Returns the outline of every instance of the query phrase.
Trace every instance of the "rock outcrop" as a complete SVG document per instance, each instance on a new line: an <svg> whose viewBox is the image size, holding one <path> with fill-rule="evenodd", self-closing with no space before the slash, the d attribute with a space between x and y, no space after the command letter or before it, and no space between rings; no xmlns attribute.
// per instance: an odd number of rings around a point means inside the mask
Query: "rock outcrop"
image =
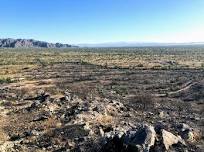
<svg viewBox="0 0 204 152"><path fill-rule="evenodd" d="M126 143L129 145L136 146L134 147L139 147L141 145L143 150L145 151L149 151L151 146L153 146L155 143L156 133L153 126L151 126L145 125L144 127L139 130L134 132L132 131L128 132L127 137L126 135L125 139L126 137L125 142Z"/></svg>
<svg viewBox="0 0 204 152"><path fill-rule="evenodd" d="M36 151L40 150L47 151L74 151L78 152L87 151L93 152L97 151L104 152L130 152L132 151L145 152L186 151L202 151L192 143L197 139L196 130L185 124L175 124L171 125L164 122L153 123L137 122L137 119L131 119L130 115L134 115L137 113L125 105L121 101L104 98L83 99L67 90L66 90L62 96L55 98L50 94L40 89L37 93L26 95L19 103L13 104L5 100L1 102L0 101L1 107L0 115L3 116L3 112L12 117L9 123L2 128L2 131L6 131L8 138L0 143L0 151L4 152L9 151ZM152 113L150 117L154 117ZM16 107L17 104L20 105Z"/></svg>

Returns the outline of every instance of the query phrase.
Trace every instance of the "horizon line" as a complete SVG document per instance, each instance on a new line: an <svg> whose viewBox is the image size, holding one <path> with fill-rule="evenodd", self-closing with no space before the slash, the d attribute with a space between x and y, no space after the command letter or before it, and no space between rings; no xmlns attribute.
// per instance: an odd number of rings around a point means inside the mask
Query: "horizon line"
<svg viewBox="0 0 204 152"><path fill-rule="evenodd" d="M75 43L63 42L59 40L60 41L56 41L44 40L32 38L12 38L8 37L10 38L0 38L1 39L13 39L17 40L18 39L33 40L45 42L52 43L60 43L64 44L79 45L104 45L119 44L121 43L133 45L134 44L194 44L199 43L197 44L204 43L204 39L203 41L187 41L179 42L173 41L175 42L169 41L112 41L96 42L91 42Z"/></svg>

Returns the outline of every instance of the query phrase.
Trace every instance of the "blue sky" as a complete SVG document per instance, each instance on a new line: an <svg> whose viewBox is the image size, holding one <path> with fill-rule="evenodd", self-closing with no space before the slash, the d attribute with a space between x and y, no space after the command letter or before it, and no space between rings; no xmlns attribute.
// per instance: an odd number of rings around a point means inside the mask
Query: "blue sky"
<svg viewBox="0 0 204 152"><path fill-rule="evenodd" d="M81 43L98 43L124 41L147 42L179 42L204 41L204 0L0 0L0 12L1 16L0 21L0 38L31 38L53 42L59 42L76 44Z"/></svg>

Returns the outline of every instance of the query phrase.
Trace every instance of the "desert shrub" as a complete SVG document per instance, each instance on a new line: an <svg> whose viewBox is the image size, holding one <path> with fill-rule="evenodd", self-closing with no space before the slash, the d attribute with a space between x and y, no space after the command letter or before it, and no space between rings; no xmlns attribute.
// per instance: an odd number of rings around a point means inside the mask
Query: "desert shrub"
<svg viewBox="0 0 204 152"><path fill-rule="evenodd" d="M45 123L44 125L45 129L54 128L56 128L57 127L59 123L58 124L59 121L57 119L53 118L49 118Z"/></svg>
<svg viewBox="0 0 204 152"><path fill-rule="evenodd" d="M100 96L105 97L107 97L105 96L109 93L108 92L105 88L100 85L97 85L96 87L96 91Z"/></svg>
<svg viewBox="0 0 204 152"><path fill-rule="evenodd" d="M192 111L191 103L187 102L179 101L178 102L174 102L173 108L177 110L175 111L178 111L179 115L183 113L184 112L192 113L193 109Z"/></svg>
<svg viewBox="0 0 204 152"><path fill-rule="evenodd" d="M147 93L139 93L139 94L133 97L129 100L128 105L129 106L136 110L149 110L154 109L155 105L155 100L153 96Z"/></svg>
<svg viewBox="0 0 204 152"><path fill-rule="evenodd" d="M39 65L43 67L44 67L48 64L46 62L39 58L37 58L33 61L38 65Z"/></svg>
<svg viewBox="0 0 204 152"><path fill-rule="evenodd" d="M201 63L201 68L204 68L204 63Z"/></svg>
<svg viewBox="0 0 204 152"><path fill-rule="evenodd" d="M14 81L9 77L5 78L0 78L0 84L7 83L12 83Z"/></svg>
<svg viewBox="0 0 204 152"><path fill-rule="evenodd" d="M8 101L1 101L0 104L0 106L8 107L12 106L12 102Z"/></svg>
<svg viewBox="0 0 204 152"><path fill-rule="evenodd" d="M143 67L145 66L141 63L136 66L138 67Z"/></svg>
<svg viewBox="0 0 204 152"><path fill-rule="evenodd" d="M100 115L96 117L96 122L103 126L105 126L111 124L113 120L113 117L112 116L104 115Z"/></svg>
<svg viewBox="0 0 204 152"><path fill-rule="evenodd" d="M80 64L83 65L89 65L91 63L85 62L87 61L80 60Z"/></svg>
<svg viewBox="0 0 204 152"><path fill-rule="evenodd" d="M18 99L25 98L27 98L25 97L29 94L28 93L30 94L32 89L28 88L23 88L19 89L15 91Z"/></svg>
<svg viewBox="0 0 204 152"><path fill-rule="evenodd" d="M128 90L127 86L112 86L112 88L116 93L120 95L124 95L128 94Z"/></svg>

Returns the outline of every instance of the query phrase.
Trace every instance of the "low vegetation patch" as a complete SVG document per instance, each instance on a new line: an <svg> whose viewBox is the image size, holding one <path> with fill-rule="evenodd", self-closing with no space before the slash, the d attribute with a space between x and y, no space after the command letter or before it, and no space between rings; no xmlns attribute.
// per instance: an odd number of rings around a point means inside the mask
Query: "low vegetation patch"
<svg viewBox="0 0 204 152"><path fill-rule="evenodd" d="M0 78L0 84L7 83L11 83L15 81L13 80L9 77L5 78L4 77Z"/></svg>
<svg viewBox="0 0 204 152"><path fill-rule="evenodd" d="M137 110L144 110L146 111L154 109L155 105L155 100L153 96L149 94L145 93L139 93L139 94L135 96L130 99L128 105L134 109Z"/></svg>

